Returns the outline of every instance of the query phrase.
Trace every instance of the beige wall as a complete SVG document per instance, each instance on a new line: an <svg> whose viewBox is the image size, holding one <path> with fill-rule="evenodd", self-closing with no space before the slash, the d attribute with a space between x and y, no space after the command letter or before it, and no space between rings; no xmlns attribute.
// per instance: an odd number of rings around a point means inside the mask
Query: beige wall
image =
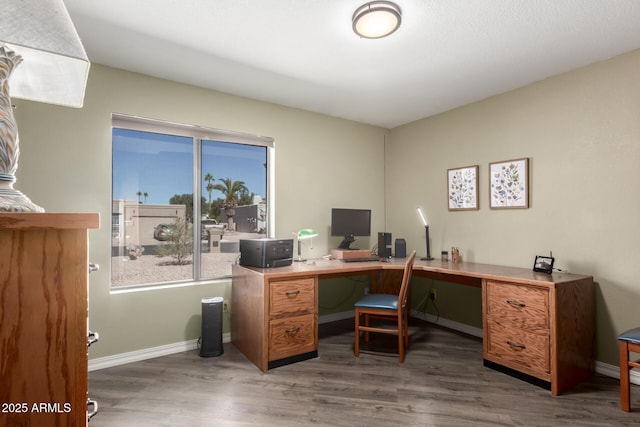
<svg viewBox="0 0 640 427"><path fill-rule="evenodd" d="M640 280L637 275L640 247L640 50L628 54L561 75L433 117L421 120L392 130L386 152L386 182L387 228L396 237L406 237L409 246L425 254L424 232L415 213L416 206L422 206L430 223L432 255L456 245L460 247L462 260L531 268L535 255L545 255L552 251L558 268L572 272L593 275L597 284L597 360L617 365L617 333L640 324ZM488 163L523 157L530 158L530 209L492 210L488 207ZM447 211L446 169L478 164L480 168L480 209L476 211ZM474 292L462 287L454 287L448 293L438 292L441 316L454 320L468 315L470 309L479 315L480 300Z"/></svg>
<svg viewBox="0 0 640 427"><path fill-rule="evenodd" d="M22 153L16 186L50 212L101 212L101 229L90 232L90 259L103 267L90 277L90 327L101 333L101 342L90 349L92 358L195 339L200 331L200 298L208 296L231 297L229 282L123 294L109 294L111 141L110 114L115 112L270 136L276 139L276 236L283 237L300 228L312 227L321 231L312 248L305 248L308 257L322 256L341 239L328 237L330 208L336 206L373 208L372 232L386 230L407 240L408 248L424 253L424 233L414 209L422 205L431 225L432 253L457 245L464 260L530 268L535 255L553 251L560 269L594 275L597 285L597 359L617 365L615 335L621 330L639 324L640 289L635 261L640 254L639 236L640 136L640 52L636 51L387 132L383 129L147 77L93 64L84 108L79 110L22 101L16 101ZM488 162L530 157L531 207L525 210L488 210ZM446 207L446 169L476 164L480 165L480 211L449 212ZM442 317L476 325L479 314L479 294L461 286L438 291ZM372 247L376 242L364 240L360 246Z"/></svg>
<svg viewBox="0 0 640 427"><path fill-rule="evenodd" d="M373 229L384 228L383 175L378 172L384 161L384 129L183 85L93 64L91 69L84 107L75 109L18 100L16 112L20 133L21 154L16 186L49 212L101 212L101 229L90 232L90 260L101 265L101 270L90 275L90 328L100 333L100 343L91 347L90 357L95 358L196 339L200 333L200 299L218 295L230 300L230 282L112 295L109 290L111 191L111 133L110 116L113 112L275 137L276 155L276 237L291 238L293 232L303 228L316 228L321 235L313 240L313 248L305 247L306 257L318 257L328 253L328 247L335 247L341 239L329 237L330 208L336 206L369 208L373 210ZM225 330L229 331L229 323L225 318Z"/></svg>

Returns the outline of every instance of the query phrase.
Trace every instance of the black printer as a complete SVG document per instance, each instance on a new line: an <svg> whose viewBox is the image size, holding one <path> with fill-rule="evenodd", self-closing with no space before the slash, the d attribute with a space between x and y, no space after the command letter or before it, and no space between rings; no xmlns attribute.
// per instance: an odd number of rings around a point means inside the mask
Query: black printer
<svg viewBox="0 0 640 427"><path fill-rule="evenodd" d="M293 239L284 239L258 238L256 239L240 239L239 245L240 251L240 265L245 266L265 268L272 267L287 266L292 264L293 256Z"/></svg>

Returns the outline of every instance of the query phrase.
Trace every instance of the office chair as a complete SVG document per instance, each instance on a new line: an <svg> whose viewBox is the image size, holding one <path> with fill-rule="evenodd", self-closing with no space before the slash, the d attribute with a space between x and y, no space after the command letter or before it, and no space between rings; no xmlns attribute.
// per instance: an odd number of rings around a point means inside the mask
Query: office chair
<svg viewBox="0 0 640 427"><path fill-rule="evenodd" d="M633 368L640 368L640 360L632 361L629 360L629 352L640 353L640 327L624 332L618 336L620 356L620 390L621 408L623 411L630 412L630 370Z"/></svg>
<svg viewBox="0 0 640 427"><path fill-rule="evenodd" d="M354 356L359 357L360 345L360 335L361 331L365 331L365 341L369 342L369 333L372 332L398 335L399 362L403 364L405 357L405 349L408 348L408 313L410 308L407 304L408 290L411 279L413 266L416 254L414 250L406 261L401 285L398 295L384 294L368 294L355 303L355 333ZM374 327L370 326L370 318L380 318L388 320L393 320L397 323L397 328L383 327ZM361 316L364 315L365 321L364 325L361 324Z"/></svg>

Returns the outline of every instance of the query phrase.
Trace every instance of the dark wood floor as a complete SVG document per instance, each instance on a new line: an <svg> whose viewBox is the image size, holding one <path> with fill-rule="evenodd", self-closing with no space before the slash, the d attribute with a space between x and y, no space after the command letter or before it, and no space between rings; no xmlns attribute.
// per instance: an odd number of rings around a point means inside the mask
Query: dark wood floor
<svg viewBox="0 0 640 427"><path fill-rule="evenodd" d="M99 413L90 421L90 427L109 426L375 426L403 425L408 426L623 426L640 425L640 387L632 386L632 404L638 411L626 414L619 409L619 381L598 374L564 395L554 397L546 390L482 366L482 346L479 340L412 319L410 348L404 365L398 364L397 356L388 352L395 342L377 334L372 342L378 352L362 352L358 359L353 356L353 321L320 325L319 357L262 373L230 344L224 344L224 355L202 359L196 350L89 373L89 394L99 402Z"/></svg>

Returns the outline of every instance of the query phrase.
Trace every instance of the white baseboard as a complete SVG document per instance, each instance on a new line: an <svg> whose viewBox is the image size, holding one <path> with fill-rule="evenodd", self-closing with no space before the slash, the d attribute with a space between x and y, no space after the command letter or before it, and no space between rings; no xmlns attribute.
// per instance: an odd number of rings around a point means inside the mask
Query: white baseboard
<svg viewBox="0 0 640 427"><path fill-rule="evenodd" d="M439 317L416 310L412 310L410 314L412 317L419 318L424 320L444 327L450 329L464 333L475 337L482 338L482 329Z"/></svg>
<svg viewBox="0 0 640 427"><path fill-rule="evenodd" d="M89 371L98 370L113 367L163 356L188 351L198 349L198 340L190 340L181 342L124 353L89 360ZM231 341L229 332L223 335L223 343L227 343Z"/></svg>
<svg viewBox="0 0 640 427"><path fill-rule="evenodd" d="M109 356L89 360L89 371L93 371L158 357L182 352L197 349L197 340L186 341ZM413 310L411 316L425 320L432 323L476 337L482 338L482 329L417 311ZM617 366L597 361L595 363L595 372L602 375L617 379L619 379L619 367ZM352 318L354 317L354 311L348 311L319 317L318 323L321 324ZM640 372L635 371L631 371L630 382L636 385L640 385ZM227 343L231 342L230 332L223 334L223 343Z"/></svg>
<svg viewBox="0 0 640 427"><path fill-rule="evenodd" d="M348 319L350 318L353 319L355 315L355 313L352 309L351 311L349 311L327 315L319 316L318 321L319 324L321 324L333 322Z"/></svg>

